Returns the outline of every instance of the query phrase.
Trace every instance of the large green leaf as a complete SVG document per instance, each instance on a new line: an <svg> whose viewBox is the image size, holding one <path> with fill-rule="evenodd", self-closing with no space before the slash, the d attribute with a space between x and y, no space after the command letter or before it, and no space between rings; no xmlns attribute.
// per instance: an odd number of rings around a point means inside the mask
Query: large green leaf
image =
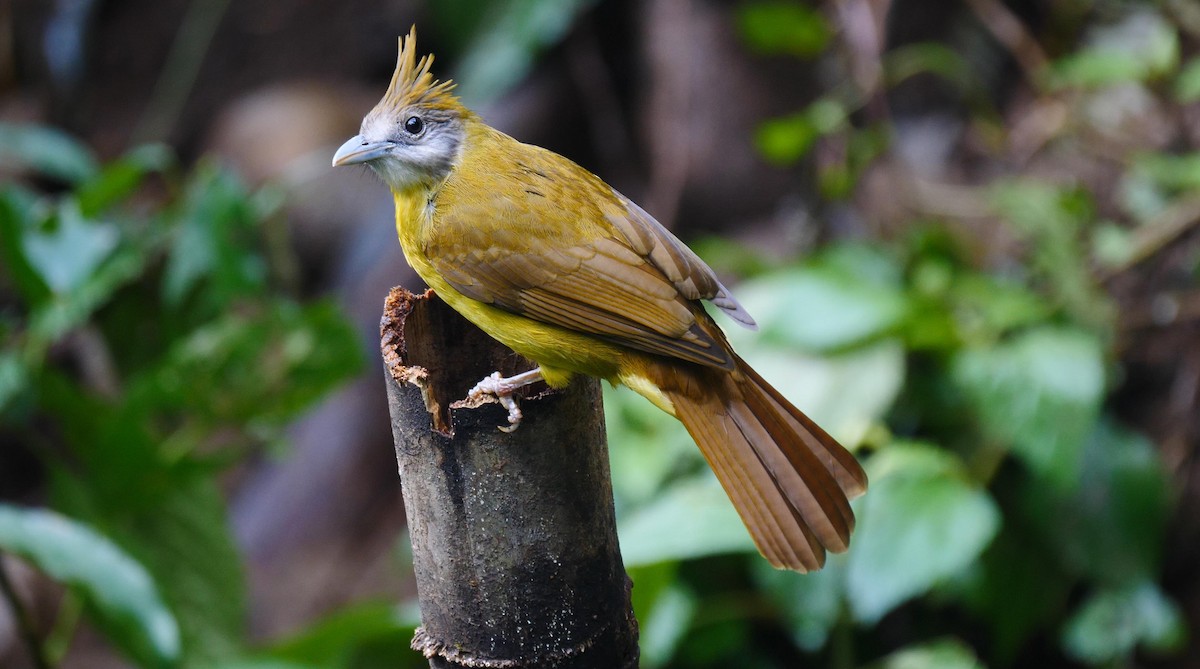
<svg viewBox="0 0 1200 669"><path fill-rule="evenodd" d="M26 509L0 504L0 548L23 558L53 578L77 589L84 595L97 621L116 645L145 666L166 667L176 665L180 658L180 631L175 619L163 602L153 580L145 568L105 537L86 525L50 511Z"/></svg>
<svg viewBox="0 0 1200 669"><path fill-rule="evenodd" d="M1000 513L988 493L967 481L962 463L952 454L924 444L892 444L866 463L872 489L858 503L858 527L847 558L846 593L856 620L871 624L903 601L920 594L938 582L958 575L977 559L999 529Z"/></svg>
<svg viewBox="0 0 1200 669"><path fill-rule="evenodd" d="M239 654L245 615L245 597L241 563L228 528L225 503L212 476L213 466L204 466L163 448L151 429L153 423L146 404L133 397L115 406L80 390L70 380L46 371L41 377L39 391L46 412L57 420L64 439L70 447L70 468L57 463L50 470L53 496L58 506L100 528L151 571L179 623L187 662L225 659Z"/></svg>
<svg viewBox="0 0 1200 669"><path fill-rule="evenodd" d="M977 347L963 350L953 362L953 376L978 417L987 436L1009 446L1034 471L1063 488L1078 485L1078 471L1083 444L1096 419L1105 388L1103 352L1097 338L1080 330L1044 327L1031 330L992 348Z"/></svg>
<svg viewBox="0 0 1200 669"><path fill-rule="evenodd" d="M673 579L661 589L650 608L639 615L639 640L641 667L648 669L666 665L684 640L701 605L696 596L681 579ZM634 580L639 588L644 581Z"/></svg>
<svg viewBox="0 0 1200 669"><path fill-rule="evenodd" d="M870 272L887 270L862 266L868 259L855 260L855 267L846 267L832 259L825 263L778 273L739 286L737 294L749 312L758 320L761 330L758 336L764 342L811 351L843 350L886 335L896 330L906 314L907 305L904 296L895 285L870 277Z"/></svg>
<svg viewBox="0 0 1200 669"><path fill-rule="evenodd" d="M670 477L688 473L703 466L699 451L681 423L629 389L604 387L604 404L614 495L619 518L627 510L644 504L653 497Z"/></svg>
<svg viewBox="0 0 1200 669"><path fill-rule="evenodd" d="M160 585L162 595L175 613L181 632L183 653L189 667L220 662L240 655L245 621L245 596L241 562L228 528L224 502L214 482L195 473L173 472L150 461L145 464L151 479L124 496L142 502L131 508L115 507L110 492L107 497L86 482L60 474L54 481L56 497L63 503L86 513L129 552L137 557ZM170 487L166 490L146 489L146 485L160 481ZM144 500L154 500L154 507L147 508Z"/></svg>
<svg viewBox="0 0 1200 669"><path fill-rule="evenodd" d="M60 131L46 126L0 123L0 166L15 166L32 170L53 178L72 183L80 182L94 175L98 168L92 153L82 144Z"/></svg>
<svg viewBox="0 0 1200 669"><path fill-rule="evenodd" d="M619 524L619 537L624 563L632 567L666 561L688 559L722 553L755 551L754 544L716 477L708 471L701 475L679 481L668 487L650 504L627 515Z"/></svg>

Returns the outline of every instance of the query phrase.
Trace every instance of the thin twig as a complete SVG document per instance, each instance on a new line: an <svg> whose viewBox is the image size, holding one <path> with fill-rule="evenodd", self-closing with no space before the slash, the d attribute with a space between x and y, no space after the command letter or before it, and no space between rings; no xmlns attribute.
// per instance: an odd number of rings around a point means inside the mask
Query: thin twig
<svg viewBox="0 0 1200 669"><path fill-rule="evenodd" d="M46 656L45 651L34 627L28 611L21 601L12 584L4 567L5 552L0 551L0 590L12 610L22 637L27 645L33 662L36 669L51 669L51 665Z"/></svg>
<svg viewBox="0 0 1200 669"><path fill-rule="evenodd" d="M999 0L967 0L967 4L976 15L984 26L1011 54L1031 83L1037 83L1049 60L1044 51L1016 15Z"/></svg>
<svg viewBox="0 0 1200 669"><path fill-rule="evenodd" d="M167 56L151 98L133 134L133 144L165 139L171 133L192 90L216 30L229 4L229 0L193 0L189 6L178 33Z"/></svg>
<svg viewBox="0 0 1200 669"><path fill-rule="evenodd" d="M1179 199L1134 232L1129 243L1131 251L1123 261L1106 268L1100 272L1100 281L1107 281L1154 255L1188 231L1200 225L1200 196L1191 196Z"/></svg>

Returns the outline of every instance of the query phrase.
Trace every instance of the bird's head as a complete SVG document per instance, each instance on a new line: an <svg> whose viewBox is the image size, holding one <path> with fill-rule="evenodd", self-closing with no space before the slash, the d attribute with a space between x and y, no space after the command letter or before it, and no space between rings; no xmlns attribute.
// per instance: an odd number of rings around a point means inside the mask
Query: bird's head
<svg viewBox="0 0 1200 669"><path fill-rule="evenodd" d="M415 26L406 38L400 38L397 66L388 89L381 101L364 117L359 134L351 138L338 149L333 158L333 166L367 164L395 191L402 191L422 183L435 183L447 175L457 160L465 132L465 122L471 114L452 93L453 81L438 82L429 71L434 58L430 54L416 60Z"/></svg>

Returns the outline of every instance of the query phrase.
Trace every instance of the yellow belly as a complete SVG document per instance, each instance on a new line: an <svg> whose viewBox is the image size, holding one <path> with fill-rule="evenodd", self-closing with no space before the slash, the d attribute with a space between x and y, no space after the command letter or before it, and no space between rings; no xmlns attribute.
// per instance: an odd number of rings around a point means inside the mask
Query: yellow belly
<svg viewBox="0 0 1200 669"><path fill-rule="evenodd" d="M423 251L421 242L422 226L429 224L428 212L424 211L427 201L424 194L395 194L397 232L407 260L416 272L442 300L482 330L509 348L539 365L546 383L553 387L565 387L575 372L604 379L615 385L625 385L646 397L657 406L671 415L675 414L672 403L643 372L644 366L655 364L650 357L583 333L528 318L467 297L450 285L436 270Z"/></svg>
<svg viewBox="0 0 1200 669"><path fill-rule="evenodd" d="M615 384L620 382L620 360L626 349L582 333L527 318L465 296L443 279L424 254L420 240L420 226L426 222L421 207L425 201L425 197L408 197L396 195L397 232L406 258L415 271L442 300L482 330L516 352L540 365L547 384L556 387L565 386L574 372L606 379Z"/></svg>

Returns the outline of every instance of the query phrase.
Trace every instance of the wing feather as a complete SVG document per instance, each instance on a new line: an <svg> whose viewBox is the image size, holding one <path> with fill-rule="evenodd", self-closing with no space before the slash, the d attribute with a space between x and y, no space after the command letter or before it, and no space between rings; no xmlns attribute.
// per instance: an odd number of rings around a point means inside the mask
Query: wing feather
<svg viewBox="0 0 1200 669"><path fill-rule="evenodd" d="M698 300L709 299L741 323L753 326L753 320L720 283L712 269L642 209L567 159L545 152L537 170L526 168L497 178L517 181L512 187L487 189L481 184L459 184L458 188L443 189L437 204L434 229L426 241L425 255L449 284L468 297L531 318L655 354L679 358L704 365L732 369L736 363L722 337L699 324L707 319ZM455 201L458 192L471 194L470 200ZM570 179L573 188L551 187Z"/></svg>

